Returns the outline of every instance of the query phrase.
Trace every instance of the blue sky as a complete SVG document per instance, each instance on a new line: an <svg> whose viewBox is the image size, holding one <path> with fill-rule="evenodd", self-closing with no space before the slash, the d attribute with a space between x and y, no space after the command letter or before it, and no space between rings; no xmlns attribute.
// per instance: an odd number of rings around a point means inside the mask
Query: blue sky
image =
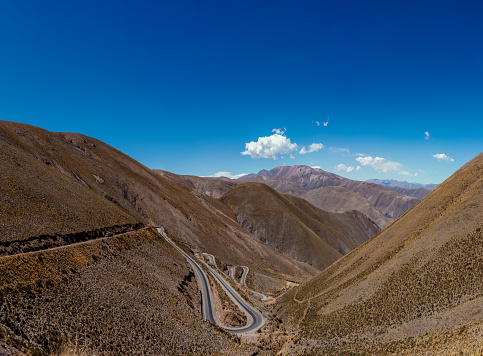
<svg viewBox="0 0 483 356"><path fill-rule="evenodd" d="M478 1L317 1L39 1L7 0L0 3L0 119L28 123L53 131L79 132L105 141L151 168L158 168L181 174L211 175L217 172L248 173L283 165L303 164L320 167L353 179L386 178L426 183L440 183L466 162L482 151L483 117L483 23L483 3Z"/></svg>

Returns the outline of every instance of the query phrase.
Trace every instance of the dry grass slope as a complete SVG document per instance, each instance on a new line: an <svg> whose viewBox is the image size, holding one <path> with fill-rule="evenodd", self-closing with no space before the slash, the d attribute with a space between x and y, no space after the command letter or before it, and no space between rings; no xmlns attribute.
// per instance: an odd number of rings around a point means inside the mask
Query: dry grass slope
<svg viewBox="0 0 483 356"><path fill-rule="evenodd" d="M388 228L301 287L295 289L285 295L278 313L299 331L296 346L297 352L312 354L422 354L433 350L470 353L482 350L483 304L483 210L481 206L483 199L483 154L480 154L437 188L427 197Z"/></svg>
<svg viewBox="0 0 483 356"><path fill-rule="evenodd" d="M163 354L181 355L200 354L242 354L256 350L252 347L240 346L236 338L201 320L199 301L201 297L194 279L187 281L191 271L185 259L152 229L148 229L101 241L96 241L83 245L28 255L0 259L0 338L24 352L35 354L59 353L63 350L80 350L85 354L109 355L132 354L158 355Z"/></svg>

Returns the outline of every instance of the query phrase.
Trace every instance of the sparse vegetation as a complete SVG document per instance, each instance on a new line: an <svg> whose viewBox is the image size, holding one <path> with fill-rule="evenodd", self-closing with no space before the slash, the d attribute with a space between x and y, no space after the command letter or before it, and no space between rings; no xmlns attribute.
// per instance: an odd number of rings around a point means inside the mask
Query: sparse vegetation
<svg viewBox="0 0 483 356"><path fill-rule="evenodd" d="M287 293L276 310L297 332L290 352L297 354L366 355L379 354L424 354L430 350L443 354L457 353L468 354L481 352L483 340L481 310L483 299L483 235L481 231L483 191L483 155L480 155L440 186L426 199L417 205L387 229L353 252L340 260L309 282Z"/></svg>

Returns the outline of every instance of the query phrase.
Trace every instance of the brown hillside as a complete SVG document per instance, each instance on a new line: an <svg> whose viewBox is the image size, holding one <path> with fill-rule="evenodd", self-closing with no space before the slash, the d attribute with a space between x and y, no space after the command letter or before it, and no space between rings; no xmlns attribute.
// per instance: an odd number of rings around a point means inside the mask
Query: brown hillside
<svg viewBox="0 0 483 356"><path fill-rule="evenodd" d="M392 225L318 275L310 281L285 295L279 308L279 314L297 330L296 352L315 354L420 354L450 352L469 354L481 351L483 336L483 258L483 154L480 154L453 175Z"/></svg>
<svg viewBox="0 0 483 356"><path fill-rule="evenodd" d="M238 186L224 195L221 200L230 206L241 226L264 242L300 261L306 262L320 269L324 268L331 264L342 255L350 251L365 241L379 230L369 219L361 214L339 214L329 213L316 208L304 200L289 195L283 196L266 185L257 183L246 183Z"/></svg>
<svg viewBox="0 0 483 356"><path fill-rule="evenodd" d="M28 354L35 355L50 355L64 349L76 349L87 355L173 355L206 354L250 355L257 351L255 347L240 346L235 338L208 322L202 321L200 302L201 297L196 280L185 258L151 228L101 241L94 241L87 244L20 256L0 258L0 339Z"/></svg>
<svg viewBox="0 0 483 356"><path fill-rule="evenodd" d="M0 126L0 155L3 163L0 167L0 200L0 221L2 228L1 241L22 240L45 234L63 234L94 230L120 224L142 222L146 224L161 225L192 248L217 255L224 262L235 265L248 265L253 271L270 276L274 282L265 286L273 288L288 277L299 280L314 272L315 268L295 261L264 244L244 230L232 217L227 214L223 205L208 196L202 195L185 185L156 173L105 143L83 135L70 133L53 133L33 126L1 121Z"/></svg>

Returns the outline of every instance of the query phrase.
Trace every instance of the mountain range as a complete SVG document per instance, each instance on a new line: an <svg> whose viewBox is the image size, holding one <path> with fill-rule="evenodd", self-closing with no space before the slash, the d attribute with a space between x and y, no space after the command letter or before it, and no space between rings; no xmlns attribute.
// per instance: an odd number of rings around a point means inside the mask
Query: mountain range
<svg viewBox="0 0 483 356"><path fill-rule="evenodd" d="M130 354L220 354L236 355L269 354L426 354L433 350L463 352L481 350L482 310L482 244L483 153L474 159L437 187L408 189L346 179L330 172L305 166L279 167L237 179L186 176L148 168L114 148L94 138L74 133L56 133L24 124L0 121L0 348L0 353L107 355ZM186 260L152 228L162 225L170 238L192 257L212 254L221 272L249 273L246 282L233 284L267 318L267 325L254 334L237 337L202 319L202 299L195 273ZM216 307L225 319L236 322L237 312L223 291L211 282ZM265 293L268 298L263 302L248 290Z"/></svg>
<svg viewBox="0 0 483 356"><path fill-rule="evenodd" d="M256 174L250 174L240 178L242 181L258 182L266 184L283 194L288 194L301 197L322 210L336 212L343 212L353 210L357 210L365 214L378 225L380 229L383 229L413 206L422 198L429 193L430 188L416 193L411 190L400 188L394 189L378 184L351 180L318 168L313 168L306 166L279 166L269 171L263 170Z"/></svg>

